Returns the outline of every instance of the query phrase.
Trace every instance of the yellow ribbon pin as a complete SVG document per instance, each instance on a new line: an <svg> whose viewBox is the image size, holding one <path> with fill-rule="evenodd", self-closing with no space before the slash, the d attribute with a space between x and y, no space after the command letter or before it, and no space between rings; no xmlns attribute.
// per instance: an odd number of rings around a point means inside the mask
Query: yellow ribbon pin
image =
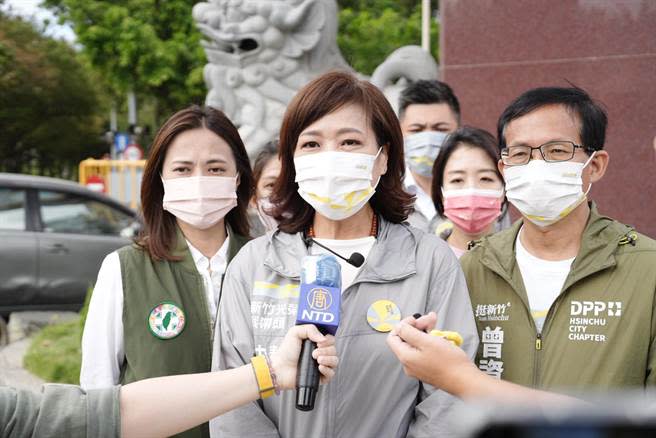
<svg viewBox="0 0 656 438"><path fill-rule="evenodd" d="M401 320L401 311L395 303L389 300L378 300L369 307L367 314L367 321L370 326L377 331L382 332L390 332Z"/></svg>

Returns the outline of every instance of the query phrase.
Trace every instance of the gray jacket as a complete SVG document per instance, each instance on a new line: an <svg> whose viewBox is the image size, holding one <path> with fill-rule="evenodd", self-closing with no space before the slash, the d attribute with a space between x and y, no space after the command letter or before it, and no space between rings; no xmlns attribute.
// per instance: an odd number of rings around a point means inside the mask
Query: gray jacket
<svg viewBox="0 0 656 438"><path fill-rule="evenodd" d="M436 236L427 234L406 225L392 224L381 219L378 238L354 283L342 292L341 319L336 341L340 362L335 379L319 390L314 411L302 412L295 410L294 390L258 402L224 415L211 422L212 437L360 438L409 437L436 437L445 435L447 424L445 414L456 401L452 397L405 375L401 365L386 344L387 333L379 333L367 324L368 307L377 300L386 299L395 302L404 316L437 310L439 327L460 332L464 339L463 349L473 358L479 343L465 280L457 260L447 245ZM214 347L213 369L229 369L248 363L253 354L270 353L276 349L289 327L295 323L299 288L300 261L308 252L300 235L275 231L248 243L233 260L226 273Z"/></svg>
<svg viewBox="0 0 656 438"><path fill-rule="evenodd" d="M429 221L419 212L415 210L409 215L407 220L410 225L430 234L442 234L438 231L438 227L442 224L446 222L452 225L449 219L436 215ZM495 228L494 232L498 232L509 228L512 224L510 216L509 209L506 209L498 219L495 224Z"/></svg>
<svg viewBox="0 0 656 438"><path fill-rule="evenodd" d="M407 220L408 224L425 232L431 234L433 234L438 226L442 223L449 220L438 215L436 215L430 220L425 217L422 213L415 209L414 211L410 213Z"/></svg>

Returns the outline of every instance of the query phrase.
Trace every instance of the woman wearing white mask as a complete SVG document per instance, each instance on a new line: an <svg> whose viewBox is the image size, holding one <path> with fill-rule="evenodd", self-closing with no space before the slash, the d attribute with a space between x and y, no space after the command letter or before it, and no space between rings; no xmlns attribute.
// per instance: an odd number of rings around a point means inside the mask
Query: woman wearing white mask
<svg viewBox="0 0 656 438"><path fill-rule="evenodd" d="M257 237L277 228L277 221L271 216L273 205L270 200L270 196L272 192L274 184L278 177L281 167L278 155L278 141L276 140L267 143L261 148L256 157L253 164L253 171L255 192L250 204L251 234L253 237Z"/></svg>
<svg viewBox="0 0 656 438"><path fill-rule="evenodd" d="M205 372L210 371L212 336L226 266L249 237L246 209L252 192L252 176L247 154L236 128L220 111L207 107L192 106L173 115L160 129L153 143L143 175L141 193L144 227L135 245L122 248L106 257L100 270L90 303L82 341L81 386L86 389L106 387L164 375ZM206 424L183 434L190 437L208 436Z"/></svg>
<svg viewBox="0 0 656 438"><path fill-rule="evenodd" d="M447 242L458 258L466 252L469 243L494 232L497 219L505 209L506 204L504 196L503 179L497 167L499 154L495 138L485 130L466 126L458 129L448 137L433 167L432 196L438 214L449 219L454 224L439 235Z"/></svg>
<svg viewBox="0 0 656 438"><path fill-rule="evenodd" d="M404 159L401 129L391 107L378 88L347 73L335 72L318 77L299 92L287 108L280 132L281 171L272 195L279 229L246 245L228 269L215 341L213 368L229 369L242 365L254 354L275 352L287 329L295 323L299 300L299 275L303 256L326 253L319 242L352 262L340 260L342 289L340 323L335 342L340 356L340 371L335 381L318 392L314 411L300 413L295 407L294 394L253 404L212 421L212 436L311 437L371 437L440 436L448 424L444 418L454 399L404 375L402 367L385 345L386 333L404 317L436 310L440 327L458 331L464 338L463 348L471 357L477 346L470 303L458 261L443 241L404 224L414 199L403 190Z"/></svg>

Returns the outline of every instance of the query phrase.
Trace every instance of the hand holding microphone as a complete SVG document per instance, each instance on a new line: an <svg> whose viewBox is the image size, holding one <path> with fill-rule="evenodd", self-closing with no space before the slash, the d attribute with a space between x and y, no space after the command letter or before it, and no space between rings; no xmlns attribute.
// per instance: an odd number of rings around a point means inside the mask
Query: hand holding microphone
<svg viewBox="0 0 656 438"><path fill-rule="evenodd" d="M301 263L301 280L296 324L314 324L322 334L335 334L339 324L341 297L341 270L337 259L331 255L305 256ZM310 338L303 342L298 363L298 369L296 383L297 390L296 397L296 406L298 410L307 411L313 410L320 379L319 365L314 356L317 345Z"/></svg>
<svg viewBox="0 0 656 438"><path fill-rule="evenodd" d="M298 325L290 328L276 352L271 356L271 365L276 375L278 387L282 390L296 388L298 363L303 342L308 339L315 343L317 347L312 353L312 357L317 361L320 374L321 384L326 383L334 376L338 361L334 343L335 341L333 335L322 335L314 325Z"/></svg>

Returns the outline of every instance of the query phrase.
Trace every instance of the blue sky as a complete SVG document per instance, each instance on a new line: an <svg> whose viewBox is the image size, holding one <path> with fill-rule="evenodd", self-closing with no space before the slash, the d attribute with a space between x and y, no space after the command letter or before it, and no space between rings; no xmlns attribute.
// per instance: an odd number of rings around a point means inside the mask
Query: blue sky
<svg viewBox="0 0 656 438"><path fill-rule="evenodd" d="M42 0L5 0L4 5L1 7L4 12L9 12L13 15L18 15L32 20L40 24L45 20L50 20L50 24L46 30L46 35L73 43L76 41L76 37L71 27L67 25L59 25L55 16L48 10L39 6Z"/></svg>

